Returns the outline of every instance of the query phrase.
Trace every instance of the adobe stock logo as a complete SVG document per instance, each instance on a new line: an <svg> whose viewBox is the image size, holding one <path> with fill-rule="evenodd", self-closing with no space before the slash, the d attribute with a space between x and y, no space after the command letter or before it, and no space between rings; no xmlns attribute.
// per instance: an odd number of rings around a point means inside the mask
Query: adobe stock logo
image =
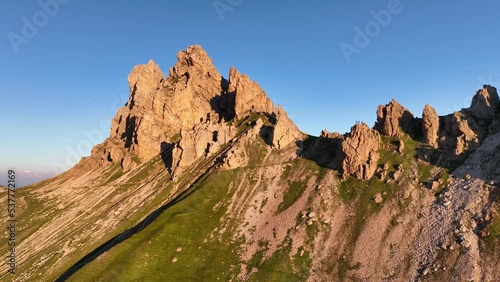
<svg viewBox="0 0 500 282"><path fill-rule="evenodd" d="M84 130L80 133L85 137L73 146L66 146L66 157L63 161L63 163L56 161L51 163L54 174L59 174L68 170L80 161L82 157L88 156L89 153L96 144L103 142L106 137L110 135L111 121L108 119L101 119L98 126L92 130ZM129 93L121 93L120 96L113 100L110 106L110 113L116 114L123 104L124 105L129 99Z"/></svg>
<svg viewBox="0 0 500 282"><path fill-rule="evenodd" d="M381 10L377 12L373 10L370 13L373 19L365 24L364 28L362 29L357 26L354 28L355 34L353 40L353 44L342 42L339 46L347 62L350 63L352 60L352 54L360 54L362 49L366 48L371 42L373 38L377 37L381 32L383 28L387 27L390 23L394 15L400 14L403 10L400 0L389 0L388 4L386 9Z"/></svg>
<svg viewBox="0 0 500 282"><path fill-rule="evenodd" d="M41 9L33 14L33 15L30 19L26 17L22 17L21 22L22 20L23 25L21 29L20 34L12 32L8 32L7 36L15 53L17 54L20 52L19 48L21 44L26 44L38 34L39 30L44 27L48 24L50 18L53 18L59 13L61 5L65 5L72 0L40 0L38 3Z"/></svg>
<svg viewBox="0 0 500 282"><path fill-rule="evenodd" d="M224 21L224 14L227 12L232 12L238 6L242 4L244 0L216 0L212 3L215 10L216 11L221 22Z"/></svg>

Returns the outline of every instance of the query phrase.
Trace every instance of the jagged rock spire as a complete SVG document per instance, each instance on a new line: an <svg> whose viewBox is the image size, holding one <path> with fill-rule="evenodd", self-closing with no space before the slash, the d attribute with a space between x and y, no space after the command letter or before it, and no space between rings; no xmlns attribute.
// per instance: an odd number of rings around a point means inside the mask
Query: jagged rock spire
<svg viewBox="0 0 500 282"><path fill-rule="evenodd" d="M350 132L341 143L341 148L343 157L342 166L343 173L353 176L360 179L370 179L374 174L376 170L379 157L378 151L380 143L380 135L377 131L370 129L365 123L358 123L352 127Z"/></svg>
<svg viewBox="0 0 500 282"><path fill-rule="evenodd" d="M439 117L435 109L431 106L427 104L423 109L422 118L422 133L423 137L422 139L423 143L427 144L434 147L438 147L437 138L438 140L439 122Z"/></svg>
<svg viewBox="0 0 500 282"><path fill-rule="evenodd" d="M413 114L407 109L393 99L389 104L385 105L380 105L377 110L377 120L376 124L374 128L384 135L394 137L401 137L402 133L412 134L414 130L415 126L415 122Z"/></svg>

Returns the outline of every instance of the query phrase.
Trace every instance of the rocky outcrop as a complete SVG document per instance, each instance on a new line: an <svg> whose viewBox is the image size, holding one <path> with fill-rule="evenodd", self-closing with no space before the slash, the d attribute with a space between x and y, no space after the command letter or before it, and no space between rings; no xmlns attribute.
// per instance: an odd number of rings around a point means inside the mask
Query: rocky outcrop
<svg viewBox="0 0 500 282"><path fill-rule="evenodd" d="M439 117L435 109L431 106L427 104L424 108L422 116L422 129L423 143L427 144L435 148L438 146L437 139L438 139L439 123Z"/></svg>
<svg viewBox="0 0 500 282"><path fill-rule="evenodd" d="M351 132L344 139L341 144L342 156L343 154L342 169L343 173L353 176L357 178L366 180L371 178L374 174L377 168L377 162L379 159L378 151L380 142L380 136L378 132L369 128L366 124L357 124L351 128Z"/></svg>
<svg viewBox="0 0 500 282"><path fill-rule="evenodd" d="M228 143L234 135L235 131L233 127L228 127L217 124L207 122L207 123L197 125L191 130L182 130L180 134L180 140L173 150L173 155L172 160L173 164L172 171L179 167L186 167L190 165L198 159L209 155L218 151L221 145Z"/></svg>
<svg viewBox="0 0 500 282"><path fill-rule="evenodd" d="M120 163L126 172L143 162L161 154L168 169L173 174L178 168L188 166L198 159L217 152L221 144L227 143L238 132L231 127L232 120L241 120L253 113L258 112L266 115L274 126L272 138L268 141L280 150L303 135L288 117L285 111L280 107L276 110L273 104L266 94L256 82L251 81L248 75L242 74L231 66L228 81L218 72L211 59L201 46L195 45L177 53L177 63L169 69L167 78L164 76L157 64L151 61L144 65L134 67L128 78L130 90L129 100L125 106L119 109L112 122L110 137L92 151L92 157L84 161L87 165L81 165L81 169L97 165L105 166L111 163Z"/></svg>
<svg viewBox="0 0 500 282"><path fill-rule="evenodd" d="M500 147L500 133L496 133L486 138L480 147L468 159L463 166L454 171L454 176L461 178L467 178L466 176L472 177L478 179L482 179L489 182L500 183L500 150L497 149Z"/></svg>
<svg viewBox="0 0 500 282"><path fill-rule="evenodd" d="M444 121L444 127L442 128L442 132L440 140L440 148L449 151L451 150L454 155L457 156L469 150L473 150L479 146L480 140L477 133L480 129L476 122L463 112L457 112L443 117Z"/></svg>
<svg viewBox="0 0 500 282"><path fill-rule="evenodd" d="M291 143L302 138L304 135L290 119L287 114L285 110L283 109L281 105L278 105L276 116L276 124L274 128L273 134L273 138L272 143L276 148L281 149L285 147Z"/></svg>
<svg viewBox="0 0 500 282"><path fill-rule="evenodd" d="M481 119L490 120L495 118L500 106L500 102L499 97L497 93L497 89L489 85L484 85L482 89L478 90L472 100L472 103L470 109L472 115L477 118Z"/></svg>
<svg viewBox="0 0 500 282"><path fill-rule="evenodd" d="M411 135L414 133L415 123L415 119L413 115L409 110L405 108L395 100L393 99L389 104L385 105L380 105L377 110L377 121L374 128L382 134L387 136L396 137L400 138L404 132Z"/></svg>
<svg viewBox="0 0 500 282"><path fill-rule="evenodd" d="M231 67L229 77L229 84L228 93L235 96L235 104L234 106L236 118L242 118L254 112L269 113L274 112L274 106L271 100L267 96L260 86L255 82L250 80L247 74L242 75L233 67Z"/></svg>
<svg viewBox="0 0 500 282"><path fill-rule="evenodd" d="M343 135L337 132L332 132L334 133L329 132L327 129L323 129L320 134L320 138L327 139L336 140L334 139L339 139L343 138Z"/></svg>
<svg viewBox="0 0 500 282"><path fill-rule="evenodd" d="M213 100L222 93L221 83L223 79L204 50L199 46L191 46L185 51L181 51L177 56L178 61L169 71L169 78L164 78L158 66L151 61L146 65L141 65L134 68L129 77L130 99L126 106L121 108L112 123L112 138L121 140L128 151L135 154L142 160L146 160L160 153L160 143L168 142L170 138L184 130L190 130L196 125L212 118L218 121L220 117L213 104Z"/></svg>

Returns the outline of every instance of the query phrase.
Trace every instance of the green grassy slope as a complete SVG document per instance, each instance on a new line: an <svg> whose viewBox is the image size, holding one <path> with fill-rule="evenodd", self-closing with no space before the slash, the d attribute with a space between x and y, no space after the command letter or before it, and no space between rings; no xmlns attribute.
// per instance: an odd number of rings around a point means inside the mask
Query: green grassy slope
<svg viewBox="0 0 500 282"><path fill-rule="evenodd" d="M69 281L97 281L101 280L114 281L215 281L219 279L225 281L234 275L239 261L238 250L238 244L231 242L228 233L221 240L215 236L210 236L212 231L220 224L220 220L227 208L223 205L217 209L213 209L218 202L228 196L228 188L230 183L238 174L238 170L218 172L195 186L195 191L190 196L168 209L149 226L83 268L69 279Z"/></svg>

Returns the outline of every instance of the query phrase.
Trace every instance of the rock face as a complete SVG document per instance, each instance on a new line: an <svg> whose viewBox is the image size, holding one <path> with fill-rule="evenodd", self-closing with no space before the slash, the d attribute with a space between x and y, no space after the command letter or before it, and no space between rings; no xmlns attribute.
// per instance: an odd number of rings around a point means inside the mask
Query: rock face
<svg viewBox="0 0 500 282"><path fill-rule="evenodd" d="M242 118L254 112L270 113L274 112L274 106L271 100L267 96L266 94L256 82L251 81L249 77L241 74L233 67L231 67L229 77L229 87L228 92L235 97L235 104L234 106L236 118Z"/></svg>
<svg viewBox="0 0 500 282"><path fill-rule="evenodd" d="M320 137L326 139L339 139L343 138L343 135L337 132L333 132L333 133L330 132L326 129L325 129L321 131Z"/></svg>
<svg viewBox="0 0 500 282"><path fill-rule="evenodd" d="M179 144L166 144L166 147L176 147L173 149L172 166L172 170L178 167L186 167L190 165L199 158L207 156L217 151L221 145L228 143L234 135L235 131L233 128L222 126L208 122L206 123L197 125L191 130L181 130Z"/></svg>
<svg viewBox="0 0 500 282"><path fill-rule="evenodd" d="M499 97L497 93L497 89L489 85L484 85L482 89L477 91L475 96L473 97L472 102L470 109L473 116L480 119L490 120L495 118L500 106L500 102Z"/></svg>
<svg viewBox="0 0 500 282"><path fill-rule="evenodd" d="M281 149L285 147L291 143L302 138L304 135L289 118L286 112L279 104L276 116L276 124L274 128L273 137L273 142L272 140L273 145L279 149Z"/></svg>
<svg viewBox="0 0 500 282"><path fill-rule="evenodd" d="M274 126L269 128L273 135L269 142L279 149L283 148L294 141L304 136L288 117L282 107L275 109L272 102L258 84L231 66L228 81L216 69L211 59L201 46L195 45L177 53L177 63L169 69L167 78L163 74L158 65L151 61L146 64L134 67L128 78L130 90L129 100L125 106L119 109L112 122L110 138L92 150L92 157L84 160L80 167L83 171L87 167L104 166L110 163L119 163L126 172L143 162L161 154L163 160L167 168L174 176L180 173L177 169L188 166L200 158L204 158L218 151L222 144L227 144L237 133L230 121L243 119L254 113L261 113L268 118Z"/></svg>
<svg viewBox="0 0 500 282"><path fill-rule="evenodd" d="M476 149L480 141L479 136L475 133L481 131L475 121L462 112L456 112L454 113L443 117L444 121L444 127L442 128L443 134L441 138L441 147L446 150L452 150L454 155L458 156L468 150Z"/></svg>
<svg viewBox="0 0 500 282"><path fill-rule="evenodd" d="M375 125L375 129L379 131L381 134L392 137L401 137L403 133L413 134L415 126L415 120L413 114L393 99L389 104L385 105L380 105L377 110L377 121Z"/></svg>
<svg viewBox="0 0 500 282"><path fill-rule="evenodd" d="M438 139L439 123L439 116L434 108L427 104L424 108L422 116L422 129L423 143L427 144L435 148L438 146L437 139Z"/></svg>
<svg viewBox="0 0 500 282"><path fill-rule="evenodd" d="M221 85L222 77L217 71L205 51L199 46L191 46L186 51L182 51L177 55L178 61L169 71L169 77L165 78L156 64L151 61L146 65L141 65L134 68L129 76L130 96L129 101L126 106L121 108L113 120L112 125L111 137L122 141L125 148L130 152L137 155L140 160L146 160L160 153L160 143L169 142L172 136L180 134L181 130L191 130L195 125L212 118L218 121L220 117L213 105L213 100L222 93Z"/></svg>
<svg viewBox="0 0 500 282"><path fill-rule="evenodd" d="M163 74L158 65L151 61L146 64L134 67L128 78L130 93L129 101L118 112L112 122L110 138L92 150L92 157L84 160L80 167L104 166L110 163L119 163L126 172L143 162L161 154L167 167L171 172L190 165L198 159L206 157L218 151L222 144L229 142L237 132L230 121L240 121L254 113L261 113L269 118L271 125L261 125L259 134L265 138L267 143L278 149L283 149L295 141L304 139L305 135L295 126L281 106L276 109L261 87L246 75L231 67L228 81L219 73L208 54L199 46L195 45L177 53L177 63L169 69L167 78ZM498 119L500 104L496 88L486 85L477 92L470 108L440 118L432 107L427 104L423 111L421 126L408 109L393 100L388 105L380 105L377 110L377 121L374 128L380 134L400 139L398 151L403 154L404 143L400 140L404 133L413 137L422 133L424 143L458 156L477 147L486 135L497 127L493 120ZM352 128L351 133L345 136L336 133L322 132L322 136L315 142L316 152L311 153L319 163L362 179L369 179L376 170L377 151L380 137L365 125L357 125ZM239 163L232 160L231 168Z"/></svg>
<svg viewBox="0 0 500 282"><path fill-rule="evenodd" d="M343 156L342 169L344 173L353 176L357 178L366 180L371 178L374 174L377 168L377 162L379 159L378 151L380 142L380 136L378 132L371 129L365 124L357 124L352 127L350 132L341 143L341 148Z"/></svg>

